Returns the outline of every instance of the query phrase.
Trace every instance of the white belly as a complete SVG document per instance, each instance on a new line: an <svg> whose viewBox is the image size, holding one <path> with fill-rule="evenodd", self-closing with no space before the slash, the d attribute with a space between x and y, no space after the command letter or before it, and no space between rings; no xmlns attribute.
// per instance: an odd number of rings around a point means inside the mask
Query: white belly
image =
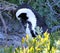
<svg viewBox="0 0 60 53"><path fill-rule="evenodd" d="M27 22L26 33L27 34L28 34L31 39L32 37L29 27L29 24Z"/></svg>

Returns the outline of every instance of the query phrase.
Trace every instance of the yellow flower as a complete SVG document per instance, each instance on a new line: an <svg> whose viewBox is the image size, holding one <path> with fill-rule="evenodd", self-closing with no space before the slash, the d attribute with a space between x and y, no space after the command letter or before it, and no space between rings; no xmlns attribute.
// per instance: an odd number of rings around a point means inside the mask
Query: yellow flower
<svg viewBox="0 0 60 53"><path fill-rule="evenodd" d="M39 34L37 37L37 38L41 39L42 38Z"/></svg>
<svg viewBox="0 0 60 53"><path fill-rule="evenodd" d="M43 49L36 47L35 46L36 51L41 51Z"/></svg>
<svg viewBox="0 0 60 53"><path fill-rule="evenodd" d="M44 34L45 37L50 35L49 34L47 31L46 31Z"/></svg>
<svg viewBox="0 0 60 53"><path fill-rule="evenodd" d="M48 41L49 37L47 34L44 39L44 43L46 41Z"/></svg>
<svg viewBox="0 0 60 53"><path fill-rule="evenodd" d="M44 42L48 41L49 39L49 33L45 32L44 35Z"/></svg>
<svg viewBox="0 0 60 53"><path fill-rule="evenodd" d="M16 48L15 50L18 52L19 50Z"/></svg>
<svg viewBox="0 0 60 53"><path fill-rule="evenodd" d="M29 53L29 47L26 48L27 52L28 53Z"/></svg>
<svg viewBox="0 0 60 53"><path fill-rule="evenodd" d="M29 50L29 52L33 53L34 51L33 45Z"/></svg>
<svg viewBox="0 0 60 53"><path fill-rule="evenodd" d="M41 44L38 40L36 43L37 47L38 46Z"/></svg>
<svg viewBox="0 0 60 53"><path fill-rule="evenodd" d="M56 48L54 47L52 47L51 53L56 53Z"/></svg>
<svg viewBox="0 0 60 53"><path fill-rule="evenodd" d="M23 44L25 40L23 36L22 41Z"/></svg>
<svg viewBox="0 0 60 53"><path fill-rule="evenodd" d="M26 36L26 39L30 38L29 37L28 33Z"/></svg>
<svg viewBox="0 0 60 53"><path fill-rule="evenodd" d="M36 39L32 39L32 42L35 43L36 43Z"/></svg>
<svg viewBox="0 0 60 53"><path fill-rule="evenodd" d="M45 53L49 53L47 48L45 48L43 52Z"/></svg>
<svg viewBox="0 0 60 53"><path fill-rule="evenodd" d="M26 53L27 52L25 46L23 49L23 53Z"/></svg>
<svg viewBox="0 0 60 53"><path fill-rule="evenodd" d="M48 45L47 49L50 50L50 40L48 44L47 47Z"/></svg>
<svg viewBox="0 0 60 53"><path fill-rule="evenodd" d="M18 53L23 53L21 48L20 47L20 51L17 47L14 52L15 53L15 51Z"/></svg>

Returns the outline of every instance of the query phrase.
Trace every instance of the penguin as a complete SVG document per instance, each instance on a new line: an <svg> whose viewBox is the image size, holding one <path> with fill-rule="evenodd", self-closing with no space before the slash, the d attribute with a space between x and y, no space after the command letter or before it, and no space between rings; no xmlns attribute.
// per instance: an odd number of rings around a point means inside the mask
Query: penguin
<svg viewBox="0 0 60 53"><path fill-rule="evenodd" d="M21 22L24 27L26 31L26 35L27 34L31 37L36 37L37 34L35 29L36 29L37 26L42 27L43 32L41 33L44 33L48 28L48 27L45 22L45 18L43 17L41 17L41 16L36 10L32 8L29 4L24 3L19 6L18 7L16 13L16 17L20 22L21 20Z"/></svg>

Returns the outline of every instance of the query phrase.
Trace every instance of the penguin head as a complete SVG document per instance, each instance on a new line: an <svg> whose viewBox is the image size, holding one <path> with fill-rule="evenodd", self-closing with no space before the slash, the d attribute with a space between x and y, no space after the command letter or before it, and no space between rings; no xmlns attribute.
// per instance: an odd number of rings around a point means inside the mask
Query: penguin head
<svg viewBox="0 0 60 53"><path fill-rule="evenodd" d="M16 18L20 21L21 21L21 22L23 25L24 26L26 27L26 31L30 31L26 33L28 34L29 32L32 33L31 31L35 31L36 23L36 17L34 13L31 9L27 8L21 8L17 10L16 14ZM27 25L28 23L28 27ZM26 25L27 26L25 26L25 25ZM28 28L28 29L27 30L27 28Z"/></svg>
<svg viewBox="0 0 60 53"><path fill-rule="evenodd" d="M35 15L31 9L27 8L20 8L22 9L18 9L18 11L16 13L16 17L19 21L20 19L22 23L25 24L28 22L32 22L31 23L36 21Z"/></svg>

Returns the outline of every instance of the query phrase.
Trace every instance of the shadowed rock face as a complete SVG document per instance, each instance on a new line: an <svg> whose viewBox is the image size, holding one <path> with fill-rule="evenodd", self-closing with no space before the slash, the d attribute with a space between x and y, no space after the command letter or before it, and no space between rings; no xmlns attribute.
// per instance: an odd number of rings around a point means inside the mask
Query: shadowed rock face
<svg viewBox="0 0 60 53"><path fill-rule="evenodd" d="M0 1L0 14L3 10L4 12L2 13L2 16L6 23L7 26L7 34L4 33L5 30L5 28L4 28L3 24L0 18L0 45L1 47L4 47L4 46L11 46L12 45L13 47L17 47L20 46L21 41L22 37L25 37L25 31L22 25L21 25L21 23L17 21L17 19L16 20L14 14L13 15L11 14L10 13L8 14L8 12L10 12L12 9L17 9L14 7L15 6L15 4L13 5L7 2L4 1ZM7 11L4 11L4 10L7 10ZM10 17L9 15L11 15ZM0 15L1 18L1 15ZM3 9L1 10L1 9ZM7 11L9 11L7 12ZM6 14L5 14L6 13ZM12 16L13 16L13 17ZM11 18L11 19L10 19Z"/></svg>
<svg viewBox="0 0 60 53"><path fill-rule="evenodd" d="M15 19L9 19L9 18L5 18L6 23L8 28L7 30L8 30L8 34L7 35L4 33L4 27L2 25L0 26L0 46L3 46L3 47L7 45L7 46L11 46L11 45L15 47L17 47L20 46L22 37L25 37L25 30L19 21ZM1 21L0 21L1 22ZM2 24L2 23L1 24Z"/></svg>

